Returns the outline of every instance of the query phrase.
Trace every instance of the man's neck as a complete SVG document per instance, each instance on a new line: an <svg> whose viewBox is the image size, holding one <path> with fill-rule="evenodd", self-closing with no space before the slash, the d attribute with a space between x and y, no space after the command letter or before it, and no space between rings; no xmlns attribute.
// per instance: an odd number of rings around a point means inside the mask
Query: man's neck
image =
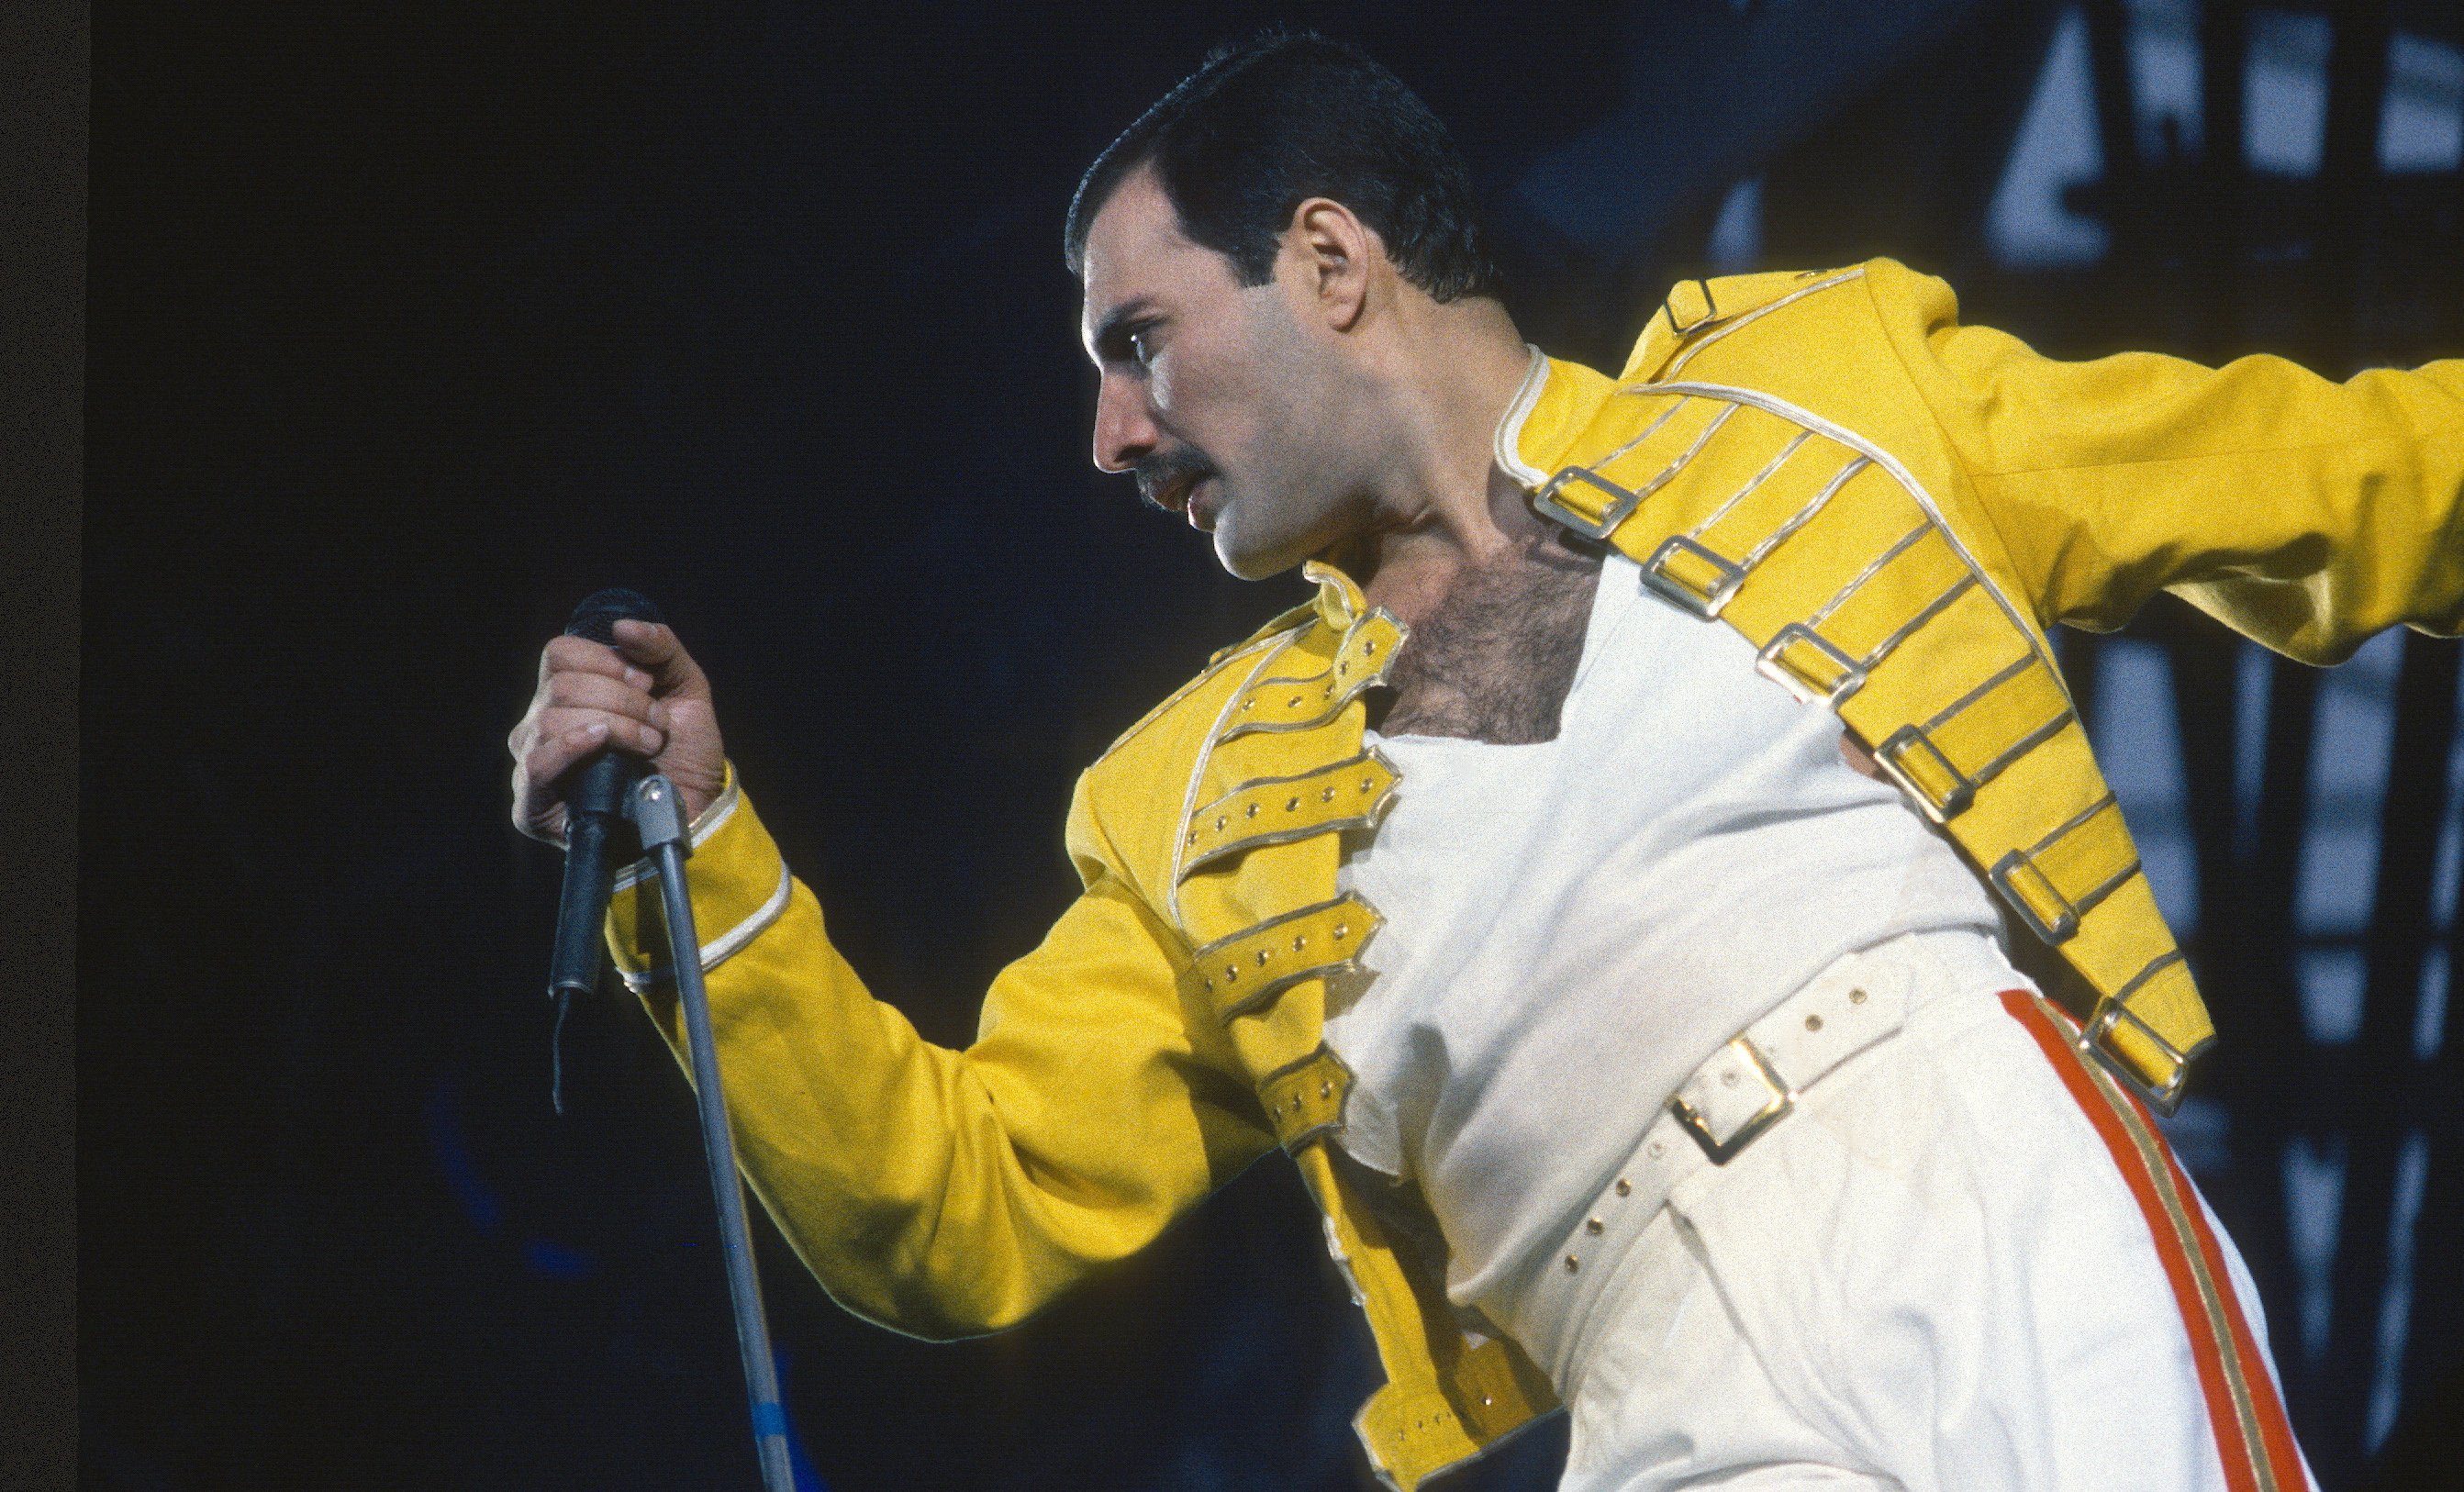
<svg viewBox="0 0 2464 1492"><path fill-rule="evenodd" d="M1529 373L1531 354L1500 306L1485 300L1434 308L1441 314L1407 340L1414 357L1392 384L1392 464L1380 483L1379 521L1334 558L1361 582L1371 603L1384 606L1408 625L1433 613L1463 574L1518 569L1550 528L1529 510L1519 488L1493 464L1494 433Z"/></svg>
<svg viewBox="0 0 2464 1492"><path fill-rule="evenodd" d="M1409 627L1431 616L1468 576L1504 577L1540 561L1560 548L1560 532L1531 512L1522 488L1490 463L1483 474L1482 501L1476 521L1429 524L1381 532L1366 540L1345 567L1359 578L1369 603L1386 608Z"/></svg>
<svg viewBox="0 0 2464 1492"><path fill-rule="evenodd" d="M1378 488L1378 520L1334 559L1359 581L1370 602L1390 611L1411 630L1388 685L1370 701L1378 728L1392 734L1457 736L1504 744L1553 739L1580 654L1601 560L1595 548L1576 543L1532 512L1521 488L1494 464L1495 433L1531 371L1531 355L1499 307L1485 302L1487 313L1455 319L1405 340L1416 356L1389 381L1392 463Z"/></svg>

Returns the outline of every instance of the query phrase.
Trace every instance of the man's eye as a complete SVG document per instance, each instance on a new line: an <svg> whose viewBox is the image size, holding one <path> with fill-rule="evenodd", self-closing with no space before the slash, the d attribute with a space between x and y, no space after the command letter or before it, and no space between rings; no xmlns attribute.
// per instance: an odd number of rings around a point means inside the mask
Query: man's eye
<svg viewBox="0 0 2464 1492"><path fill-rule="evenodd" d="M1128 344L1133 360L1142 365L1149 364L1153 354L1152 340L1148 332L1142 329L1131 333L1128 339Z"/></svg>

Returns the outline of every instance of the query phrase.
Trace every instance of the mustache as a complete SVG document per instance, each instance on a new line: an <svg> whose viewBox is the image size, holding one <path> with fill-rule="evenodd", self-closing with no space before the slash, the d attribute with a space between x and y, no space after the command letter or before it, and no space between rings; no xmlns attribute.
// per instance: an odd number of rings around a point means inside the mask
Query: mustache
<svg viewBox="0 0 2464 1492"><path fill-rule="evenodd" d="M1195 486L1199 481L1219 474L1214 463L1193 448L1184 447L1153 452L1134 463L1133 470L1141 498L1150 506L1163 512L1175 511L1161 500L1161 494L1177 485Z"/></svg>

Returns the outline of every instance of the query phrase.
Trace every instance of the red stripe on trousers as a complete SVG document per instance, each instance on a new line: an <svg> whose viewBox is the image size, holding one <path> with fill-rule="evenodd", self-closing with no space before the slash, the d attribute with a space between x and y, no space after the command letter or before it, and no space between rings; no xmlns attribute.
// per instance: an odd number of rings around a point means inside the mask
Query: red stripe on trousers
<svg viewBox="0 0 2464 1492"><path fill-rule="evenodd" d="M2233 1286L2204 1208L2197 1204L2192 1187L2168 1145L2163 1145L2160 1134L2159 1142L2177 1189L2189 1204L2186 1208L2200 1247L2219 1284L2218 1290L2237 1357L2244 1364L2254 1413L2257 1420L2269 1461L2281 1487L2303 1490L2309 1486L2278 1391L2247 1321L2237 1293Z"/></svg>
<svg viewBox="0 0 2464 1492"><path fill-rule="evenodd" d="M2186 1176L2144 1108L2138 1111L2180 1197L2192 1233L2187 1240L2173 1222L2159 1195L2155 1177L2107 1092L2088 1071L2068 1029L2036 996L2015 989L2000 995L2006 1009L2030 1033L2101 1138L2142 1210L2187 1329L2228 1484L2235 1492L2256 1492L2253 1448L2248 1445L2226 1378L2227 1348L2239 1367L2260 1429L2265 1456L2279 1486L2293 1492L2308 1487L2274 1381L2250 1331L2217 1243ZM2195 1248L2205 1263L2226 1320L2231 1344L2218 1342L2195 1280L2189 1251Z"/></svg>

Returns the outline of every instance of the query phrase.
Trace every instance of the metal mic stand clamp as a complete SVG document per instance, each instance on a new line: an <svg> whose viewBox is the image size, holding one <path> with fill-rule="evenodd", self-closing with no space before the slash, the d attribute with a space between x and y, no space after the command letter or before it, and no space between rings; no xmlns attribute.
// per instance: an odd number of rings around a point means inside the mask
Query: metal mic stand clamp
<svg viewBox="0 0 2464 1492"><path fill-rule="evenodd" d="M681 796L664 775L651 775L640 780L625 798L625 815L635 824L645 852L656 865L671 946L671 961L684 1016L706 1154L718 1212L726 1269L751 1403L758 1453L767 1492L794 1492L786 1430L722 1089L684 863L692 848Z"/></svg>

